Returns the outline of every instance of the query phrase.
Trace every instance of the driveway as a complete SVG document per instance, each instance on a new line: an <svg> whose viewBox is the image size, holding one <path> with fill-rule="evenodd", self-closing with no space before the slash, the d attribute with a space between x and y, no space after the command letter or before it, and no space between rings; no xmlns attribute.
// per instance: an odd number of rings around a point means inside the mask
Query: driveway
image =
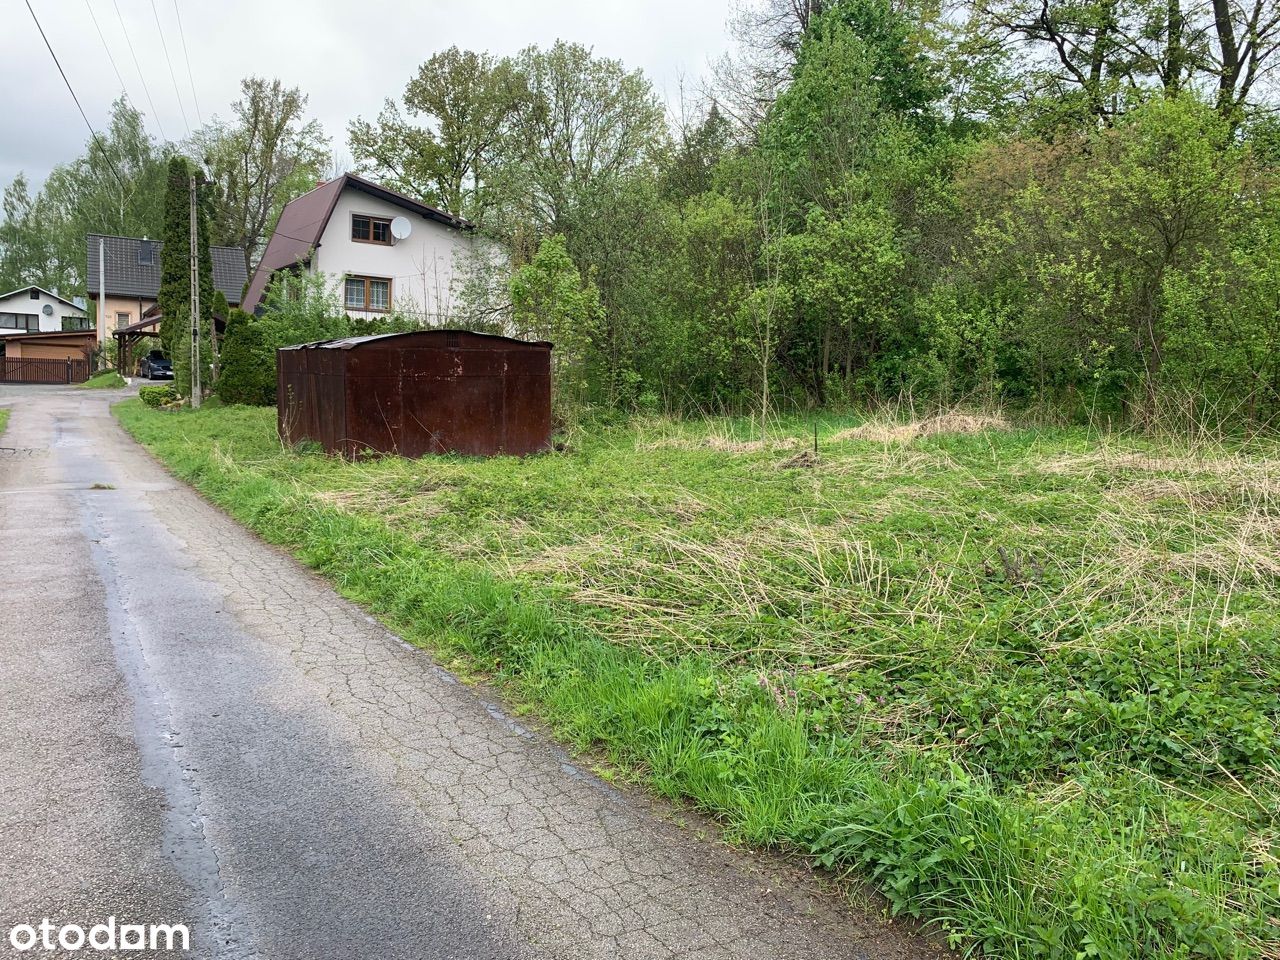
<svg viewBox="0 0 1280 960"><path fill-rule="evenodd" d="M906 958L938 955L918 938L838 902L781 861L738 853L682 827L673 811L601 781L387 630L282 553L260 542L172 478L122 432L108 412L119 392L5 387L0 402L14 411L0 442L0 685L0 765L0 937L17 924L93 925L113 915L122 922L188 924L195 938L187 957L349 960L366 957L447 960L454 958Z"/></svg>

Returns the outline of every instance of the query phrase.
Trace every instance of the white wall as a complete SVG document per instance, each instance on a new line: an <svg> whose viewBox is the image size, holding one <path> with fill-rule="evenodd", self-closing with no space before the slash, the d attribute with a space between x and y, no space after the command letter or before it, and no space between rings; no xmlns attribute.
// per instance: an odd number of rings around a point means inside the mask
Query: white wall
<svg viewBox="0 0 1280 960"><path fill-rule="evenodd" d="M39 290L35 291L39 294L38 299L32 299L28 290L22 290L16 294L0 299L0 313L35 314L39 317L39 332L58 332L62 330L62 317L67 316L85 317L85 311L67 304ZM26 329L15 329L7 327L0 327L0 336L25 333ZM46 316L43 311L44 305L50 305L53 309L52 315Z"/></svg>
<svg viewBox="0 0 1280 960"><path fill-rule="evenodd" d="M410 213L402 208L349 187L339 199L312 260L311 269L331 275L341 298L341 280L347 274L392 279L392 310L423 317L428 326L443 323L449 312L455 271L465 270L474 240L473 233L446 226ZM351 240L351 217L353 213L388 218L404 215L412 224L411 236L390 246ZM348 310L352 317L369 317L378 315Z"/></svg>

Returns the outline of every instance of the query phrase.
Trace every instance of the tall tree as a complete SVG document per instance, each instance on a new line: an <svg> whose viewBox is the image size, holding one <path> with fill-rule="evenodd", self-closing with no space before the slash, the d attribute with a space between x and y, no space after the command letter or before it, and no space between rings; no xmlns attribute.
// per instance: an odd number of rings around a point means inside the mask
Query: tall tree
<svg viewBox="0 0 1280 960"><path fill-rule="evenodd" d="M358 118L349 125L350 146L356 161L387 185L481 223L496 200L487 188L491 169L500 159L502 141L523 90L511 61L454 47L434 55L421 65L405 89L402 107L389 99L375 122Z"/></svg>
<svg viewBox="0 0 1280 960"><path fill-rule="evenodd" d="M0 291L6 291L32 282L49 289L58 289L63 278L55 266L50 235L44 227L40 198L31 194L25 176L20 172L3 191L2 205L4 220L0 224Z"/></svg>
<svg viewBox="0 0 1280 960"><path fill-rule="evenodd" d="M1270 72L1280 44L1280 4L1275 0L1212 0L1211 4L1186 4L1178 0L980 0L975 8L991 35L1001 37L1028 58L1027 71L1038 78L1038 88L1049 109L1058 111L1062 102L1074 99L1080 106L1076 113L1108 124L1151 91L1172 97L1189 88L1212 98L1219 113L1233 124L1240 124L1259 84Z"/></svg>
<svg viewBox="0 0 1280 960"><path fill-rule="evenodd" d="M180 395L190 395L192 351L192 321L190 309L191 280L190 265L191 219L190 196L191 176L197 171L187 159L175 155L169 162L164 199L164 229L161 256L161 281L157 301L161 314L161 341L173 361L175 386ZM211 352L208 338L214 301L210 236L210 200L206 187L197 202L197 265L201 316L197 320L201 344L200 349L204 388L212 385L206 372Z"/></svg>
<svg viewBox="0 0 1280 960"><path fill-rule="evenodd" d="M284 204L315 186L330 162L330 144L318 120L306 118L307 97L296 87L285 87L280 80L252 76L241 81L241 97L232 106L231 121L215 121L195 134L193 147L208 171L215 194L212 228L216 243L244 248L246 268L251 270Z"/></svg>
<svg viewBox="0 0 1280 960"><path fill-rule="evenodd" d="M646 77L639 71L628 71L620 61L596 57L587 47L560 42L546 52L532 46L521 53L516 62L526 92L519 102L508 147L512 160L503 168L505 198L515 218L546 232L564 232L572 228L572 211L584 191L599 180L626 174L658 156L666 148L667 134L664 111Z"/></svg>
<svg viewBox="0 0 1280 960"><path fill-rule="evenodd" d="M32 249L38 248L46 262L35 270L46 286L57 287L64 295L85 292L85 242L86 233L157 237L160 231L166 147L157 146L147 134L140 114L122 98L113 104L111 122L98 138L87 141L84 156L53 169L39 194L24 208L26 219L21 229ZM33 230L40 234L35 239L28 236Z"/></svg>
<svg viewBox="0 0 1280 960"><path fill-rule="evenodd" d="M803 38L811 22L829 6L828 0L758 0L737 6L728 27L736 45L736 50L723 56L713 67L713 81L716 97L747 139L753 139L774 101L790 81Z"/></svg>

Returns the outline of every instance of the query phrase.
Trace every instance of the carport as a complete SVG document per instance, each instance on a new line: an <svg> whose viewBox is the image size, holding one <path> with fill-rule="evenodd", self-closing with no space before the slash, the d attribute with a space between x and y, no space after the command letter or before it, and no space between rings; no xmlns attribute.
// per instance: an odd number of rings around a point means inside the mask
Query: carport
<svg viewBox="0 0 1280 960"><path fill-rule="evenodd" d="M163 315L154 306L141 320L131 325L113 331L117 346L117 366L122 375L131 376L133 369L133 351L138 341L148 337L158 338ZM222 317L214 316L214 328L218 341L225 332L225 322ZM214 354L215 360L217 355L217 342L214 346Z"/></svg>

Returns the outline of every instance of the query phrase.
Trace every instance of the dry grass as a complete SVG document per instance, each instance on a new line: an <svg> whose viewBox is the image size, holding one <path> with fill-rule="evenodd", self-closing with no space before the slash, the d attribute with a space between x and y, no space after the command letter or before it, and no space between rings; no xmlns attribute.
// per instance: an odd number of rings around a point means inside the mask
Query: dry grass
<svg viewBox="0 0 1280 960"><path fill-rule="evenodd" d="M888 421L872 421L834 434L830 439L837 442L849 440L861 440L883 443L907 443L917 438L941 434L973 434L993 430L1007 430L1011 425L1002 415L953 411L903 423Z"/></svg>
<svg viewBox="0 0 1280 960"><path fill-rule="evenodd" d="M749 454L794 450L804 442L795 437L786 437L771 439L739 440L717 435L700 437L689 437L679 436L663 438L637 444L638 449L648 451L663 449L698 450L709 450L722 453Z"/></svg>

